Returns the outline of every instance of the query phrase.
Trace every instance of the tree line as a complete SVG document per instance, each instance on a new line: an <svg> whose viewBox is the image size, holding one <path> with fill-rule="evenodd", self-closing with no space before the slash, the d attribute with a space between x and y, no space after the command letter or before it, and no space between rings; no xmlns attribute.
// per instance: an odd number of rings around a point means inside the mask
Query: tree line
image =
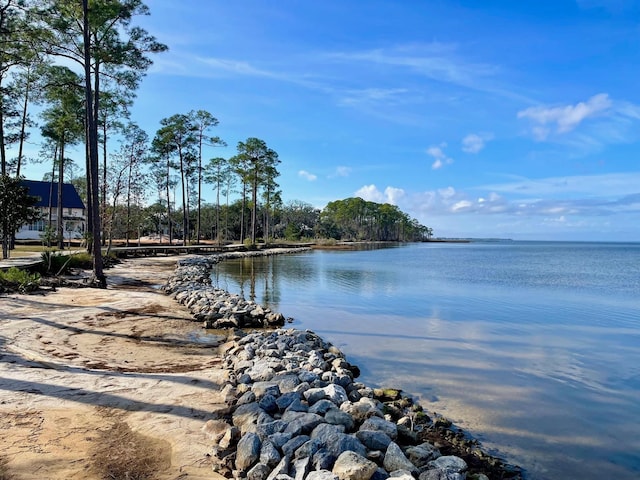
<svg viewBox="0 0 640 480"><path fill-rule="evenodd" d="M212 132L219 122L213 114L203 109L176 114L160 120L158 130L151 136L130 119L136 90L152 61L150 56L168 50L150 34L132 23L135 17L149 14L148 8L139 0L0 0L0 174L5 198L26 208L10 217L0 204L3 258L17 223L30 221L29 201L16 202L24 193L15 179L21 179L26 162L46 162L52 167L44 179L58 183L73 182L87 205L88 219L87 246L93 256L95 284L105 286L101 249L115 238L124 238L127 243L143 234L167 235L169 241L198 242L202 240L255 242L277 238L295 239L321 237L351 240L383 240L408 241L430 237L430 230L392 206L355 199L333 202L321 211L299 201L284 204L278 182L279 155L262 140L252 136L237 143L236 154L227 159L210 153L227 144ZM29 136L37 127L43 140L38 158L27 158L24 152ZM58 197L57 230L50 237L63 249L62 201ZM84 145L85 159L79 166L67 153L77 145ZM203 192L215 192L215 203L202 203ZM30 111L39 106L38 123Z"/></svg>

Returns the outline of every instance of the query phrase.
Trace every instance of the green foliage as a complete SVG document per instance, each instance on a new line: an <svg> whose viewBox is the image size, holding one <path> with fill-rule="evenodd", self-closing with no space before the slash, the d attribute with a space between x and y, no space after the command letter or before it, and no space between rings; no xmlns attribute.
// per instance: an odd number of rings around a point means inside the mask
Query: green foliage
<svg viewBox="0 0 640 480"><path fill-rule="evenodd" d="M35 205L38 199L29 195L26 187L22 185L22 178L13 178L7 175L0 175L0 240L2 243L2 258L8 258L8 249L10 237L24 225L34 222L40 218L40 214Z"/></svg>
<svg viewBox="0 0 640 480"><path fill-rule="evenodd" d="M91 255L86 252L82 252L71 254L64 254L58 251L50 250L42 253L41 258L43 261L43 273L53 275L60 275L66 273L70 268L91 269L93 265L93 260Z"/></svg>
<svg viewBox="0 0 640 480"><path fill-rule="evenodd" d="M15 267L11 267L7 272L0 271L0 286L4 289L12 291L17 291L21 293L26 293L38 289L40 282L40 275L36 273L29 273L28 271L19 269Z"/></svg>
<svg viewBox="0 0 640 480"><path fill-rule="evenodd" d="M422 226L417 220L412 219L395 205L374 203L357 197L330 202L320 214L319 229L318 233L325 237L356 241L420 241L429 237L432 231L429 227Z"/></svg>

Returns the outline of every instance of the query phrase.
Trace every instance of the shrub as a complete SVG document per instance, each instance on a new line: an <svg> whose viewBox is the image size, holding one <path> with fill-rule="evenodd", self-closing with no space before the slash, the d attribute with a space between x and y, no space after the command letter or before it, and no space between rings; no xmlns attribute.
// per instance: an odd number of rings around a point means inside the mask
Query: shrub
<svg viewBox="0 0 640 480"><path fill-rule="evenodd" d="M16 267L12 267L5 272L0 271L0 284L9 290L16 290L21 293L26 293L38 289L40 282L40 275L36 273L30 273L26 270L22 270Z"/></svg>

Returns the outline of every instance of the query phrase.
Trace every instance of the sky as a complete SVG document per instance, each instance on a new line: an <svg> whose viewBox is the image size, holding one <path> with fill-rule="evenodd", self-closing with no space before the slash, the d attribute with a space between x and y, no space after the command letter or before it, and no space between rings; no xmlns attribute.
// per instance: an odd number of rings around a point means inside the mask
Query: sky
<svg viewBox="0 0 640 480"><path fill-rule="evenodd" d="M436 237L481 237L542 240L640 241L640 2L636 0L314 0L181 0L146 0L151 15L133 20L170 48L167 52L153 56L154 63L138 90L132 118L153 137L164 117L199 109L210 111L221 123L211 131L229 144L204 153L210 157L235 155L237 142L258 136L280 155L279 182L284 201L301 200L321 209L330 201L356 196L372 201L392 203L433 230ZM38 177L41 166L32 166L24 173ZM212 189L204 199L215 201Z"/></svg>

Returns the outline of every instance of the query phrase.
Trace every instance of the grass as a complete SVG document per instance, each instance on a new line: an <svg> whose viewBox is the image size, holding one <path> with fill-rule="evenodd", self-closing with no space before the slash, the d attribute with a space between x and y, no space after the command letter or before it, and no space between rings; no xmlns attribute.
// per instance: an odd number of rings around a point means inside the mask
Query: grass
<svg viewBox="0 0 640 480"><path fill-rule="evenodd" d="M171 448L167 441L148 437L132 430L127 423L118 419L109 429L100 433L91 452L93 469L103 480L146 480L157 478L157 474L168 469L171 464Z"/></svg>

